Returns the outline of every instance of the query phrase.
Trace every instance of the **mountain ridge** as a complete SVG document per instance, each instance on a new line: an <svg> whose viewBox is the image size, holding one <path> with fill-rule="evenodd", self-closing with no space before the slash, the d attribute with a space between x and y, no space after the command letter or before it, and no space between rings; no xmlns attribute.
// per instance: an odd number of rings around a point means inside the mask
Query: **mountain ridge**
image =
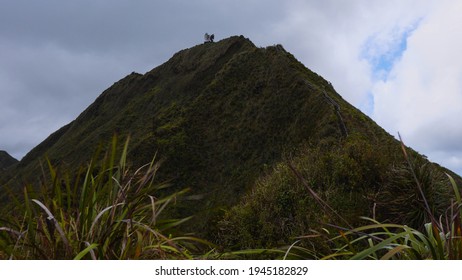
<svg viewBox="0 0 462 280"><path fill-rule="evenodd" d="M0 170L5 170L11 167L19 161L13 157L7 152L3 150L0 150Z"/></svg>
<svg viewBox="0 0 462 280"><path fill-rule="evenodd" d="M370 214L370 196L379 196L381 190L390 184L393 176L393 167L403 163L400 143L368 117L344 100L329 82L306 67L280 45L258 48L248 39L241 36L234 36L214 43L201 44L178 52L166 62L144 74L132 73L121 79L106 90L72 122L53 133L24 157L11 173L10 182L25 182L33 180L40 168L40 161L46 157L63 171L87 164L97 147L109 143L114 134L123 139L130 137L129 160L134 169L151 161L155 155L163 161L158 177L171 183L174 190L190 186L193 199L181 201L171 214L181 216L196 215L189 229L203 235L224 240L229 246L250 247L265 239L272 245L283 239L303 233L299 226L302 218L296 217L299 210L320 211L303 204L312 202L293 179L286 166L295 161L301 172L323 191L330 190L339 208L351 203L350 217ZM290 230L282 232L265 224L273 220ZM257 196L265 189L274 189L275 197ZM261 209L252 209L252 205L264 197L269 200L258 205ZM263 211L264 205L274 205L280 208ZM240 244L232 236L239 236L248 245ZM273 178L280 186L275 186L265 178ZM261 224L257 230L251 227L252 223ZM292 214L280 212L283 206ZM414 157L421 158L417 153L411 152ZM381 213L387 219L385 209Z"/></svg>

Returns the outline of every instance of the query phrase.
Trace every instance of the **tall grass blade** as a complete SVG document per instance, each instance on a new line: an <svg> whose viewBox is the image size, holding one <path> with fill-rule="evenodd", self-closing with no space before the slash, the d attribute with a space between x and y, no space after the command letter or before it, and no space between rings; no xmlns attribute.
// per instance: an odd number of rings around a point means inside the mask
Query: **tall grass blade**
<svg viewBox="0 0 462 280"><path fill-rule="evenodd" d="M294 246L302 240L298 240L296 241L290 245L290 246L287 250L283 258L283 260L287 260L286 259L289 253Z"/></svg>
<svg viewBox="0 0 462 280"><path fill-rule="evenodd" d="M96 224L103 214L109 210L112 210L110 209L126 204L124 203L117 203L119 204L109 206L104 209L99 213L98 214L93 221L89 231L91 236L94 234L94 231L93 231Z"/></svg>
<svg viewBox="0 0 462 280"><path fill-rule="evenodd" d="M289 162L289 167L295 175L302 183L307 189L312 196L324 210L327 214L328 214L332 213L342 221L348 226L352 228L348 221L347 221L339 214L327 203L323 200L321 198L308 184L303 177L297 170L293 165L293 164ZM326 211L326 209L328 210L330 211Z"/></svg>
<svg viewBox="0 0 462 280"><path fill-rule="evenodd" d="M383 241L367 249L362 251L355 255L350 259L355 260L365 259L374 253L380 250L386 250L388 245L400 238L402 238L407 234L406 232L402 232L386 239Z"/></svg>
<svg viewBox="0 0 462 280"><path fill-rule="evenodd" d="M412 174L419 192L422 200L423 200L425 206L425 210L434 225L438 226L439 224L437 220L434 216L430 207L427 199L423 191L422 185L421 184L415 172L409 156L406 151L406 148L400 134L398 133L399 138L401 146L405 159Z"/></svg>
<svg viewBox="0 0 462 280"><path fill-rule="evenodd" d="M16 235L19 239L24 233L14 230L10 228L4 227L0 227L0 231L6 231L6 232Z"/></svg>
<svg viewBox="0 0 462 280"><path fill-rule="evenodd" d="M91 245L87 247L76 255L74 258L74 260L80 260L86 255L89 253L92 253L93 249L97 248L98 246L98 244L91 244ZM92 256L94 260L95 258L95 256L93 252Z"/></svg>
<svg viewBox="0 0 462 280"><path fill-rule="evenodd" d="M460 204L462 202L460 192L458 187L455 181L452 176L446 173L446 174L449 179L455 195L456 197L456 202Z"/></svg>
<svg viewBox="0 0 462 280"><path fill-rule="evenodd" d="M130 141L130 137L128 136L125 142L120 159L119 166L123 167L122 168L126 167L126 162L128 151L129 143Z"/></svg>
<svg viewBox="0 0 462 280"><path fill-rule="evenodd" d="M48 217L49 220L53 221L54 225L61 237L65 245L67 250L71 251L71 248L68 240L65 235L63 230L56 219L46 206L41 202L39 200L33 199L31 200L36 203L38 205L47 213Z"/></svg>
<svg viewBox="0 0 462 280"><path fill-rule="evenodd" d="M386 253L381 259L382 260L389 260L403 251L410 249L410 247L405 245L400 245L395 247Z"/></svg>

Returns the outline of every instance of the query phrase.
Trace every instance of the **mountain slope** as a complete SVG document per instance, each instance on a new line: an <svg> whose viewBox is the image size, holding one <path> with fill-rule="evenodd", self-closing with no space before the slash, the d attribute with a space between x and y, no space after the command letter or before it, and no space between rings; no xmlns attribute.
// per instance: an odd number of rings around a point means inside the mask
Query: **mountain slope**
<svg viewBox="0 0 462 280"><path fill-rule="evenodd" d="M248 39L236 36L214 43L203 44L178 52L168 61L144 75L133 73L122 79L103 92L76 120L54 133L24 157L13 172L15 177L10 183L33 180L40 168L39 163L46 156L62 170L75 170L88 161L98 145L108 143L115 132L121 139L131 136L129 158L134 168L151 161L154 155L163 162L159 175L159 180L170 180L175 189L191 187L191 199L177 204L174 215L197 215L189 229L214 238L230 247L274 246L279 242L306 231L318 217L312 214L320 211L288 167L293 163L312 184L318 186L333 204L346 211L348 218L371 214L371 203L386 204L386 196L380 196L384 188L392 183L393 167L403 163L399 143L370 119L341 98L329 82L308 69L279 45L259 49ZM312 211L301 216L299 211ZM380 211L386 219L386 210ZM415 159L422 158L414 152Z"/></svg>
<svg viewBox="0 0 462 280"><path fill-rule="evenodd" d="M10 155L5 151L0 151L0 171L4 170L10 167L16 163L19 161L17 160Z"/></svg>

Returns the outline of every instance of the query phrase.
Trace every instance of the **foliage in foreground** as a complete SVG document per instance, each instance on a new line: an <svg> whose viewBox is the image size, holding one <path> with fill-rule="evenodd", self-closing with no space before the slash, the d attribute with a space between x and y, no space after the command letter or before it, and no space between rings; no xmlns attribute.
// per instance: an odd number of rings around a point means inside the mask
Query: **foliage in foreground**
<svg viewBox="0 0 462 280"><path fill-rule="evenodd" d="M268 199L260 207L273 207L273 215L280 217L287 217L288 213L300 214L291 218L299 228L312 221L311 227L304 236L299 236L281 246L271 247L276 249L267 250L264 241L285 234L273 235L265 235L266 239L261 237L263 249L245 249L228 253L229 256L236 256L240 258L322 259L462 259L462 199L456 182L449 174L444 181L439 172L426 162L418 159L411 159L403 143L401 143L405 164L396 166L388 172L390 180L386 180L385 189L378 189L374 196L382 200L380 205L374 204L372 211L373 218L360 217L361 222L354 222L351 216L345 216L345 211L334 201L332 193L328 196L325 190L313 187L313 177L307 177L306 168L298 162L290 162L281 170L285 173L281 178L293 178L290 182L284 182L283 188L272 188L267 192L261 192L258 197ZM245 232L242 228L247 223L241 223L239 231L248 235L239 235L240 240L253 239L263 233L274 233L276 227L285 230L290 230L290 224L263 224L259 227L248 228ZM299 199L290 201L280 208L281 203L272 203L281 189L288 191L299 190ZM301 203L300 197L309 198L301 192L309 193L311 209L299 207L295 202ZM255 224L262 220L249 210L247 218ZM223 227L236 224L235 220L228 220L226 224L222 224ZM305 211L288 211L291 206ZM314 227L320 223L324 226L321 228ZM349 198L344 196L343 203ZM253 203L258 200L248 200ZM261 209L257 207L250 207L254 209ZM279 183L284 181L274 180ZM384 221L379 223L377 219Z"/></svg>
<svg viewBox="0 0 462 280"><path fill-rule="evenodd" d="M119 156L115 137L111 149L100 161L97 153L88 166L73 177L64 175L48 161L49 176L43 176L41 187L38 191L30 186L26 187L22 196L13 196L14 206L0 221L0 258L19 259L137 259L248 258L319 259L462 259L462 200L456 182L448 175L454 195L448 196L442 191L442 180L430 180L436 176L427 176L432 170L411 160L402 146L408 166L396 168L393 174L404 175L396 177L396 186L409 192L408 201L413 201L414 214L409 216L393 215L387 218L390 222L380 223L374 218L363 218L363 223L350 225L351 217L342 217L336 204L331 204L334 200L310 186L314 179L307 180L290 162L285 171L292 172L292 178L299 181L299 187L310 193L312 198L310 205L318 204L318 208L304 209L311 213L322 213L322 218L347 227L324 223L326 228L298 238L292 244L273 249L254 249L206 254L212 245L205 241L189 236L176 236L176 226L186 220L167 220L162 218L162 212L186 190L161 198L154 196L168 185L155 183L155 177L159 164L154 161L132 172L126 160L128 145L127 140ZM285 196L278 196L280 205L287 206L271 213L284 212L289 206L294 207L294 201L287 200ZM408 221L412 226L391 222L396 217ZM408 202L399 200L392 207L402 206ZM281 229L288 229L287 224L280 224ZM406 209L402 208L395 213L405 213ZM450 201L445 204L442 198L446 198ZM302 221L300 216L293 220Z"/></svg>
<svg viewBox="0 0 462 280"><path fill-rule="evenodd" d="M408 165L408 170L415 180L407 183L415 185L412 191L409 184L406 188L412 194L415 201L411 208L416 212L412 216L416 218L406 220L415 224L417 220L422 222L421 226L414 228L406 225L393 223L382 223L370 218L363 218L369 224L353 228L344 228L334 225L328 225L329 229L325 228L320 232L299 238L294 244L287 249L286 256L293 258L344 259L429 259L439 260L450 259L462 259L462 201L459 189L454 179L448 174L450 184L446 184L454 191L454 196L449 199L448 207L442 213L439 208L443 203L436 204L430 203L433 199L428 200L428 195L435 195L435 189L432 182L428 186L422 178L428 178L424 175L431 171L422 172L425 166L416 167L407 153L404 144L402 144L403 152ZM323 238L330 248L331 254L319 254L315 251L302 246L296 246L300 241L314 238ZM331 232L339 233L333 237ZM442 197L447 197L443 194L436 193Z"/></svg>
<svg viewBox="0 0 462 280"><path fill-rule="evenodd" d="M322 199L327 204L341 214L342 218L354 227L365 224L357 217L370 215L378 192L387 180L386 175L389 167L395 160L394 152L386 153L369 143L367 139L357 134L350 134L346 140L327 139L321 143L304 147L297 157L292 157L274 167L267 175L259 179L249 193L242 199L240 203L229 210L219 224L220 231L219 236L214 242L230 250L239 250L255 248L277 248L293 242L293 237L302 235L312 229L319 229L326 223L334 223L350 227L340 219L323 210L325 206L318 204L318 199ZM325 242L316 240L303 240L301 245L313 247L326 253L330 250ZM294 176L293 169L297 169L302 180ZM317 196L309 195L308 185Z"/></svg>
<svg viewBox="0 0 462 280"><path fill-rule="evenodd" d="M128 144L128 139L118 160L117 159L117 141L114 137L111 150L101 161L96 154L87 169L82 169L76 177L60 176L59 171L48 161L49 174L38 192L31 186L25 187L23 197L13 194L14 206L0 221L0 258L19 259L192 259L194 253L211 245L206 242L190 236L172 237L175 227L185 220L164 220L160 215L164 209L187 190L162 198L154 196L167 185L155 183L155 177L159 164L153 161L133 172L129 169L126 159Z"/></svg>

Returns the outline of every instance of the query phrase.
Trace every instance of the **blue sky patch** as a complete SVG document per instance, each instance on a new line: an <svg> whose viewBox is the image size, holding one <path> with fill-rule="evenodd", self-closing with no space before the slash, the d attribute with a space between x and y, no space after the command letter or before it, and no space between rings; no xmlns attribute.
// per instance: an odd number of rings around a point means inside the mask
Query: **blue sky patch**
<svg viewBox="0 0 462 280"><path fill-rule="evenodd" d="M400 59L407 48L407 39L418 26L418 21L417 23L407 27L408 28L395 28L388 32L384 33L377 33L369 37L363 45L360 58L365 59L368 61L372 68L373 79L386 81L391 70L396 62Z"/></svg>

